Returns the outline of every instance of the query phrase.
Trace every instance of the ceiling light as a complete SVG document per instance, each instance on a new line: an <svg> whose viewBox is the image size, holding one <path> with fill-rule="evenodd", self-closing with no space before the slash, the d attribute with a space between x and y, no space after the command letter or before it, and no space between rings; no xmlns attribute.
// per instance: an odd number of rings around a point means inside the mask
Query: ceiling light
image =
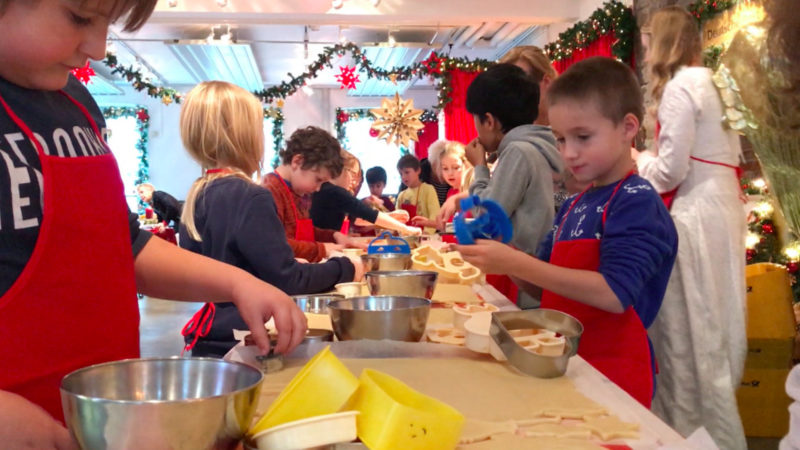
<svg viewBox="0 0 800 450"><path fill-rule="evenodd" d="M379 5L381 1L382 0L371 0L372 5L375 7L379 6Z"/></svg>
<svg viewBox="0 0 800 450"><path fill-rule="evenodd" d="M230 25L227 25L226 33L222 34L219 39L222 44L229 44L233 42L233 37L231 31Z"/></svg>
<svg viewBox="0 0 800 450"><path fill-rule="evenodd" d="M388 37L387 42L390 47L395 47L397 43L393 35L391 29L388 33Z"/></svg>
<svg viewBox="0 0 800 450"><path fill-rule="evenodd" d="M343 5L343 0L332 0L332 2L331 4L334 9L340 9Z"/></svg>
<svg viewBox="0 0 800 450"><path fill-rule="evenodd" d="M172 8L176 7L178 3L178 1L176 0L169 0L168 3L169 7Z"/></svg>
<svg viewBox="0 0 800 450"><path fill-rule="evenodd" d="M227 0L216 0L216 2L220 7L224 7L227 6Z"/></svg>
<svg viewBox="0 0 800 450"><path fill-rule="evenodd" d="M310 95L311 97L314 93L313 89L309 86L308 85L304 85L301 89L303 93L310 97Z"/></svg>

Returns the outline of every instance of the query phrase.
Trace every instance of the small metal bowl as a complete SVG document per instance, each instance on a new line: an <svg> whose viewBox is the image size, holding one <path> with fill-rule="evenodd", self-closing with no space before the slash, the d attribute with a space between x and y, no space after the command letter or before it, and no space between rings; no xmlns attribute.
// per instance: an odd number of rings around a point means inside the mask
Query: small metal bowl
<svg viewBox="0 0 800 450"><path fill-rule="evenodd" d="M369 290L372 295L386 295L416 297L431 299L436 283L438 277L438 273L433 271L414 271L407 270L403 271L382 271L366 272L365 277Z"/></svg>
<svg viewBox="0 0 800 450"><path fill-rule="evenodd" d="M583 331L583 325L575 318L565 313L550 309L534 309L532 310L496 312L492 313L492 323L490 329L490 336L500 349L511 365L523 373L541 378L553 378L561 376L566 372L568 360L577 353L580 337ZM531 328L546 329L563 335L566 339L566 348L563 354L558 356L549 356L536 354L525 349L510 334L508 330L529 329Z"/></svg>
<svg viewBox="0 0 800 450"><path fill-rule="evenodd" d="M368 297L355 297L343 300L332 301L329 305L329 313L331 317L334 332L339 340L373 339L377 340L386 339L411 342L418 342L423 336L429 315L431 302L423 298L396 296L370 296Z"/></svg>
<svg viewBox="0 0 800 450"><path fill-rule="evenodd" d="M399 253L384 253L380 254L368 254L360 255L366 272L375 271L397 271L410 269L412 265L411 254Z"/></svg>
<svg viewBox="0 0 800 450"><path fill-rule="evenodd" d="M327 306L330 301L343 299L345 296L338 294L311 294L309 295L298 295L292 296L292 298L296 304L304 313L325 314L327 313Z"/></svg>

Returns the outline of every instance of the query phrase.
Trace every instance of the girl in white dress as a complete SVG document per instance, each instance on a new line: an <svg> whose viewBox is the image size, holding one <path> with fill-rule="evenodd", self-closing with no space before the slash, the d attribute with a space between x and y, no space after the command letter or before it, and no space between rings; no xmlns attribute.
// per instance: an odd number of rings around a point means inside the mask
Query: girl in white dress
<svg viewBox="0 0 800 450"><path fill-rule="evenodd" d="M737 173L741 151L738 135L723 127L721 102L712 81L712 71L702 66L700 35L694 18L681 7L668 7L655 13L643 33L651 95L657 105L656 149L634 155L640 172L661 194L672 194L671 214L679 234L678 255L660 311L649 332L659 367L653 411L684 436L704 425L721 449L747 449L735 395L742 375L746 353L745 314L745 243L746 224Z"/></svg>

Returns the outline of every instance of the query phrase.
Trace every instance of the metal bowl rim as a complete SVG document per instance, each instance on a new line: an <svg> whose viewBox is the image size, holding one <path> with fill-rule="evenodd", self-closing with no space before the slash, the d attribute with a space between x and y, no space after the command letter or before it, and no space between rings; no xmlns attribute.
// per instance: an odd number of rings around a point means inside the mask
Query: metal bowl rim
<svg viewBox="0 0 800 450"><path fill-rule="evenodd" d="M61 393L66 394L74 398L98 403L129 404L131 405L192 403L228 397L241 393L259 386L265 375L258 369L246 364L234 361L229 361L217 358L205 357L186 357L174 356L172 357L131 358L100 363L84 367L71 372L63 377L59 387ZM259 374L257 381L245 387L224 394L207 396L198 398L191 398L175 400L129 400L109 399L91 396L75 393L64 388L64 382L69 377L76 376L88 371L106 366L125 364L130 364L138 362L155 362L157 361L200 361L240 366L248 371Z"/></svg>
<svg viewBox="0 0 800 450"><path fill-rule="evenodd" d="M331 298L336 300L344 298L344 296L340 294L336 293L330 293L326 294L301 294L289 296L294 300L304 299L321 298Z"/></svg>
<svg viewBox="0 0 800 450"><path fill-rule="evenodd" d="M438 272L434 271L416 270L405 270L383 271L370 271L365 273L364 277L400 277L423 276L428 276L432 275L438 278Z"/></svg>
<svg viewBox="0 0 800 450"><path fill-rule="evenodd" d="M354 313L369 313L384 312L382 313L390 312L394 310L409 310L421 308L430 308L433 302L431 300L420 297L386 295L385 295L371 295L367 296L357 296L348 298L341 300L336 300L329 303L329 312L334 311L350 311ZM425 301L423 304L412 306L405 306L397 308L393 308L392 310L377 310L355 309L343 309L337 307L339 302L352 302L355 300L364 298L397 298L419 300Z"/></svg>
<svg viewBox="0 0 800 450"><path fill-rule="evenodd" d="M359 256L362 258L367 259L371 258L388 259L411 258L411 253L387 252L389 253L374 253L370 254L366 253Z"/></svg>

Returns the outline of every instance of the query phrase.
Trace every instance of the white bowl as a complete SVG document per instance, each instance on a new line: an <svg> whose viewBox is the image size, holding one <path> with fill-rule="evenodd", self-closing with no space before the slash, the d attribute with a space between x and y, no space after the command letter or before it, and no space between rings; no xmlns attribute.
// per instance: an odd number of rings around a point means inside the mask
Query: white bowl
<svg viewBox="0 0 800 450"><path fill-rule="evenodd" d="M356 297L362 295L362 287L365 284L361 282L346 282L344 283L339 283L335 285L335 288L338 293L346 298Z"/></svg>
<svg viewBox="0 0 800 450"><path fill-rule="evenodd" d="M471 350L480 353L490 353L490 342L491 340L489 332L491 327L492 313L484 311L473 313L469 319L464 323L465 337L465 346Z"/></svg>
<svg viewBox="0 0 800 450"><path fill-rule="evenodd" d="M455 327L461 330L465 330L465 324L474 314L482 312L487 312L491 313L500 309L492 304L486 303L482 305L473 305L471 304L463 306L457 305L453 306L454 317L453 322Z"/></svg>
<svg viewBox="0 0 800 450"><path fill-rule="evenodd" d="M356 416L360 413L357 411L348 411L337 413L317 416L287 423L270 428L254 435L252 439L256 442L258 450L287 449L285 450L303 449L353 441L357 438Z"/></svg>

